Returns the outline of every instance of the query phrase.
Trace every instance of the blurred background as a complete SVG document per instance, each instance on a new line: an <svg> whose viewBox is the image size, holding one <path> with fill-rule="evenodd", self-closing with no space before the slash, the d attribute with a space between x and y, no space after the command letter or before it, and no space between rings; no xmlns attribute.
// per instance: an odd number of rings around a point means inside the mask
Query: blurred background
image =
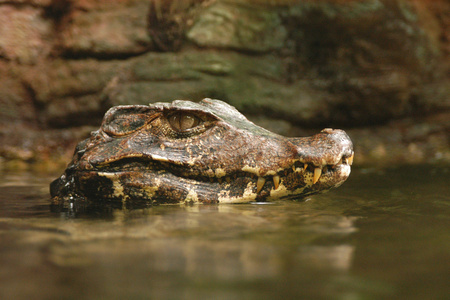
<svg viewBox="0 0 450 300"><path fill-rule="evenodd" d="M254 122L275 132L290 136L300 136L313 134L326 127L345 129L354 141L356 151L355 166L389 166L399 164L450 163L449 137L450 126L450 3L445 0L354 0L302 1L276 0L170 0L94 0L0 0L0 168L5 170L37 168L62 170L70 158L76 143L98 128L108 107L123 104L141 104L178 99L200 100L205 97L217 98L232 104Z"/></svg>

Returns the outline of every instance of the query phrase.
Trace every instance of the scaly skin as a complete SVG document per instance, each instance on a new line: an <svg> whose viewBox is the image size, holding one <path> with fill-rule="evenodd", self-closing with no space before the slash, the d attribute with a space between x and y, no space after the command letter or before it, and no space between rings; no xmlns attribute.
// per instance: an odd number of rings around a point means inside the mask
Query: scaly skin
<svg viewBox="0 0 450 300"><path fill-rule="evenodd" d="M253 201L268 201L281 198L298 199L339 186L348 178L353 158L353 144L343 130L325 129L312 137L288 138L272 133L250 122L233 107L219 100L205 99L198 103L178 100L171 103L157 103L147 106L141 105L113 107L106 113L101 128L77 146L73 159L63 175L51 184L51 195L55 203L72 199L100 202L105 201L155 204L168 203L241 203Z"/></svg>

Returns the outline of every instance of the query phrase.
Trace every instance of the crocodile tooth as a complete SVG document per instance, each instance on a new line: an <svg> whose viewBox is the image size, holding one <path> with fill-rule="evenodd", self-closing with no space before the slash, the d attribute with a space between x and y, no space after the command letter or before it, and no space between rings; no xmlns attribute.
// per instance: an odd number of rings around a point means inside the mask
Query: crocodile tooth
<svg viewBox="0 0 450 300"><path fill-rule="evenodd" d="M279 184L280 180L280 176L279 175L275 175L274 177L273 175L274 188L277 189L278 189Z"/></svg>
<svg viewBox="0 0 450 300"><path fill-rule="evenodd" d="M266 179L262 177L258 177L257 184L257 193L259 193L262 189L265 183Z"/></svg>
<svg viewBox="0 0 450 300"><path fill-rule="evenodd" d="M348 159L348 164L351 166L353 162L354 154L352 154Z"/></svg>
<svg viewBox="0 0 450 300"><path fill-rule="evenodd" d="M316 167L314 170L313 184L315 184L319 179L322 173L322 169L320 167Z"/></svg>
<svg viewBox="0 0 450 300"><path fill-rule="evenodd" d="M308 164L305 163L303 167L304 171L307 169L308 165Z"/></svg>

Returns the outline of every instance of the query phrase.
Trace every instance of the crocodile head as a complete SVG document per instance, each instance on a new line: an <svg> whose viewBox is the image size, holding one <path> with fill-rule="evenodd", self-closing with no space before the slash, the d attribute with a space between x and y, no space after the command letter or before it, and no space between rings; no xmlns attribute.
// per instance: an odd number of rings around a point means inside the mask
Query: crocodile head
<svg viewBox="0 0 450 300"><path fill-rule="evenodd" d="M238 203L254 201L265 201L283 198L297 199L331 189L340 185L348 178L353 158L353 146L347 134L341 130L325 129L312 137L288 138L272 133L250 122L233 107L219 100L205 99L198 103L178 100L171 103L156 103L148 106L140 105L119 106L111 108L106 114L99 130L91 133L91 137L78 144L73 159L62 176L51 184L51 195L55 201L77 198L82 198L91 201L143 201L150 204L167 203Z"/></svg>

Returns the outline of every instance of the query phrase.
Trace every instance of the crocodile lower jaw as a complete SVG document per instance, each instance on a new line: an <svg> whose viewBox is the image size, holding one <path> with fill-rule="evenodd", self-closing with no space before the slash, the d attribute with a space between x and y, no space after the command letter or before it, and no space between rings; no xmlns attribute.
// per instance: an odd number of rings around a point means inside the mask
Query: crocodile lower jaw
<svg viewBox="0 0 450 300"><path fill-rule="evenodd" d="M268 201L279 198L301 198L320 192L324 192L340 185L349 177L352 157L341 159L337 165L328 165L321 167L296 162L292 167L278 172L273 175L259 176L252 173L239 171L231 175L225 175L218 177L196 176L185 176L161 169L157 170L143 169L143 164L123 166L121 170L106 168L100 170L78 171L80 189L92 194L90 198L95 197L123 199L125 201L140 199L157 203L242 203L254 201ZM110 191L96 190L92 183L99 182L98 178L110 181Z"/></svg>

